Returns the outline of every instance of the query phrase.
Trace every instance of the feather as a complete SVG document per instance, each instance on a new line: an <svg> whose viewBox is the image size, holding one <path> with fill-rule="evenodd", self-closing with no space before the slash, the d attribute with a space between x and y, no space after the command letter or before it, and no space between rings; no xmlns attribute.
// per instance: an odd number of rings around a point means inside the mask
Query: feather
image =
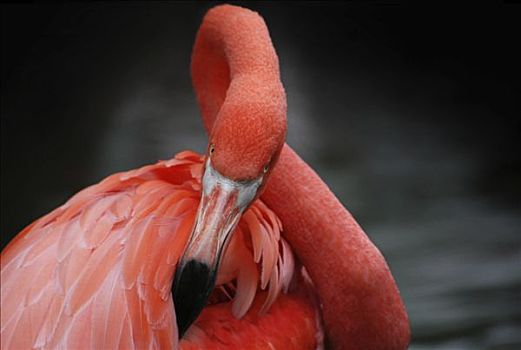
<svg viewBox="0 0 521 350"><path fill-rule="evenodd" d="M132 210L133 204L130 194L125 194L120 197L120 198L114 205L112 210L114 215L118 218L118 221L123 220L127 220L130 218L130 214ZM133 196L136 192L132 192Z"/></svg>
<svg viewBox="0 0 521 350"><path fill-rule="evenodd" d="M136 286L131 289L124 289L124 300L128 315L131 328L131 332L134 342L134 346L138 348L144 348L149 340L149 332L146 327L146 322L144 319L144 315L142 307L142 301L139 297L137 293Z"/></svg>
<svg viewBox="0 0 521 350"><path fill-rule="evenodd" d="M233 303L232 310L233 315L237 318L242 318L250 308L257 291L258 275L257 269L253 261L250 253L246 250L245 251L244 258L242 259L243 263L239 271L239 274L237 278L237 289Z"/></svg>
<svg viewBox="0 0 521 350"><path fill-rule="evenodd" d="M75 218L67 222L62 223L58 229L62 231L59 239L57 251L57 261L62 262L69 254L75 245L79 244L78 237L85 235L84 232L79 222L79 218Z"/></svg>
<svg viewBox="0 0 521 350"><path fill-rule="evenodd" d="M261 227L257 224L256 219L254 215L251 211L247 211L242 218L247 224L249 229L250 234L253 248L254 256L254 261L259 264L262 254L263 242L265 238L264 234L261 231Z"/></svg>
<svg viewBox="0 0 521 350"><path fill-rule="evenodd" d="M268 295L263 305L259 312L261 314L265 313L269 308L275 301L280 291L280 287L278 281L278 275L279 273L277 269L274 269L272 274L271 275L269 285Z"/></svg>
<svg viewBox="0 0 521 350"><path fill-rule="evenodd" d="M293 255L290 247L288 243L282 238L280 242L282 247L282 256L280 270L280 284L284 292L286 293L293 278L295 268L295 264Z"/></svg>
<svg viewBox="0 0 521 350"><path fill-rule="evenodd" d="M109 349L115 349L118 345L119 338L122 332L122 328L127 324L124 321L128 315L124 302L124 290L122 284L120 275L116 274L110 277L107 281L109 283L107 286L107 299L99 298L104 308L98 311L105 313L105 321L103 325L104 329L103 347Z"/></svg>
<svg viewBox="0 0 521 350"><path fill-rule="evenodd" d="M77 245L67 256L64 260L60 261L58 259L58 280L62 291L68 291L78 278L86 267L89 260L92 254L91 250L82 248Z"/></svg>
<svg viewBox="0 0 521 350"><path fill-rule="evenodd" d="M54 293L52 299L49 304L48 308L45 314L44 320L38 332L34 342L34 348L40 348L46 346L51 339L55 334L56 329L59 321L62 314L63 303L64 297L58 293Z"/></svg>
<svg viewBox="0 0 521 350"><path fill-rule="evenodd" d="M175 162L162 162L133 171L114 175L78 193L62 206L28 227L9 246L1 255L2 301L1 320L3 349L17 346L57 348L69 348L75 346L98 348L142 348L146 345L161 348L170 348L176 345L177 331L171 293L171 287L174 271L190 235L199 201L200 175L202 168L202 156L189 152L179 156ZM244 215L232 239L223 259L230 264L225 283L233 296L231 311L236 317L243 317L250 308L260 287L269 288L263 310L268 308L281 290L287 290L294 266L290 249L280 237L278 218L258 199ZM25 339L18 339L23 332Z"/></svg>
<svg viewBox="0 0 521 350"><path fill-rule="evenodd" d="M270 235L271 231L268 231L263 223L260 223L259 225L264 236L262 252L262 265L261 284L261 288L265 289L269 281L269 276L273 273L278 255L278 249L274 249L275 245L275 238Z"/></svg>
<svg viewBox="0 0 521 350"><path fill-rule="evenodd" d="M80 227L86 231L90 232L90 230L96 223L105 211L106 212L121 196L120 194L112 195L109 194L103 197L89 205L86 209L82 211L80 218Z"/></svg>
<svg viewBox="0 0 521 350"><path fill-rule="evenodd" d="M90 326L92 323L92 308L87 307L80 311L75 315L73 320L67 332L64 342L65 348L70 349L93 348L91 328Z"/></svg>
<svg viewBox="0 0 521 350"><path fill-rule="evenodd" d="M103 214L91 228L88 232L90 234L84 234L84 247L87 249L95 249L102 244L107 237L111 231L116 220L116 219L112 213L107 211Z"/></svg>
<svg viewBox="0 0 521 350"><path fill-rule="evenodd" d="M67 293L67 312L70 316L75 313L88 301L98 292L101 285L105 279L109 274L117 261L121 256L121 251L117 247L114 249L115 244L118 240L118 235L112 235L104 245L93 251L93 252L81 274Z"/></svg>
<svg viewBox="0 0 521 350"><path fill-rule="evenodd" d="M42 254L52 246L54 246L56 242L60 235L60 231L54 229L54 224L43 229L39 230L38 237L33 244L25 256L22 266L27 266L33 263Z"/></svg>
<svg viewBox="0 0 521 350"><path fill-rule="evenodd" d="M12 332L7 342L8 346L1 348L6 349L27 349L31 348L32 344L31 338L28 336L30 332L28 328L29 324L28 316L30 315L25 310L19 314L13 325Z"/></svg>
<svg viewBox="0 0 521 350"><path fill-rule="evenodd" d="M192 212L186 214L183 218L181 223L176 230L174 239L169 249L166 261L167 264L176 264L180 258L186 244L189 238L194 221L195 217L195 210L190 211Z"/></svg>
<svg viewBox="0 0 521 350"><path fill-rule="evenodd" d="M34 277L31 280L25 300L25 305L28 306L39 302L40 298L45 294L45 292L51 288L47 285L54 281L52 278L56 271L56 266L55 262L51 259L43 259L42 265L36 269L30 274Z"/></svg>
<svg viewBox="0 0 521 350"><path fill-rule="evenodd" d="M185 150L180 152L175 155L175 159L184 160L189 160L196 163L202 163L202 161L204 157L197 153L193 151L189 150Z"/></svg>
<svg viewBox="0 0 521 350"><path fill-rule="evenodd" d="M132 331L132 326L130 318L126 317L123 323L122 322L121 332L118 339L117 338L118 344L117 348L120 349L136 349L137 347L134 341L134 335Z"/></svg>
<svg viewBox="0 0 521 350"><path fill-rule="evenodd" d="M128 243L125 245L123 261L123 279L125 288L129 289L133 288L140 270L141 266L140 256L146 253L141 245L144 240L146 242L145 238L147 230L152 226L153 218L150 217L139 222L132 221L133 227L128 235Z"/></svg>

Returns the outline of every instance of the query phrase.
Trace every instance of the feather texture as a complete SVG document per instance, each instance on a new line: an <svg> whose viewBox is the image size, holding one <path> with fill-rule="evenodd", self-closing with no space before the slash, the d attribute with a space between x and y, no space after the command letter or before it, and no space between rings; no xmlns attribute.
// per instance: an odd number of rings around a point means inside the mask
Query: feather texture
<svg viewBox="0 0 521 350"><path fill-rule="evenodd" d="M127 172L113 175L73 196L67 203L37 221L20 233L1 254L2 304L1 316L2 330L2 348L172 348L177 346L177 330L171 292L174 271L191 231L199 201L200 180L203 158L195 153L186 151L180 153L173 159ZM231 240L218 275L218 283L235 285L230 310L238 319L246 314L254 301L259 286L269 291L263 297L263 307L256 310L264 312L273 304L282 289L286 290L293 275L294 264L291 251L280 235L281 225L275 214L260 201L256 201L245 214Z"/></svg>

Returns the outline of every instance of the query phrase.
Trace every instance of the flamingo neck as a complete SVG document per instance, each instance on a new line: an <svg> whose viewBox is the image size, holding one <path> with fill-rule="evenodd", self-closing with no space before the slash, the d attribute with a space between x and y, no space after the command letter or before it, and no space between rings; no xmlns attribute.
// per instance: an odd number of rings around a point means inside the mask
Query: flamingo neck
<svg viewBox="0 0 521 350"><path fill-rule="evenodd" d="M271 42L268 30L262 18L255 12L235 6L222 5L215 7L208 11L204 18L196 38L192 55L191 67L192 79L206 130L210 134L220 118L225 111L249 109L254 118L262 118L263 114L270 115L276 114L278 120L274 122L285 124L286 102L284 90L280 78L278 58ZM270 113L263 113L263 109L267 109ZM249 102L250 106L240 108ZM252 102L256 107L251 107Z"/></svg>
<svg viewBox="0 0 521 350"><path fill-rule="evenodd" d="M273 171L262 198L283 221L284 235L308 271L316 287L322 306L322 312L328 336L335 349L406 349L410 335L407 315L396 285L387 265L379 250L374 246L353 218L319 177L287 144L283 149L277 165Z"/></svg>

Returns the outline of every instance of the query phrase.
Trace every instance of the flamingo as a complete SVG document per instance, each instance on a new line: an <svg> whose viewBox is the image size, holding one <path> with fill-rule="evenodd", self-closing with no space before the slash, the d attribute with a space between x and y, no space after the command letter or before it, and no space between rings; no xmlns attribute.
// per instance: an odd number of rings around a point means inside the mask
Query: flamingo
<svg viewBox="0 0 521 350"><path fill-rule="evenodd" d="M204 124L209 136L208 149L204 155L185 150L171 159L113 175L75 195L63 205L29 225L13 239L1 253L1 349L56 348L168 348L173 349L228 348L312 349L329 345L335 349L406 349L410 336L408 317L391 273L382 255L323 181L284 141L286 132L286 99L279 73L278 59L264 21L257 13L237 6L221 5L208 10L197 34L191 62L192 77Z"/></svg>

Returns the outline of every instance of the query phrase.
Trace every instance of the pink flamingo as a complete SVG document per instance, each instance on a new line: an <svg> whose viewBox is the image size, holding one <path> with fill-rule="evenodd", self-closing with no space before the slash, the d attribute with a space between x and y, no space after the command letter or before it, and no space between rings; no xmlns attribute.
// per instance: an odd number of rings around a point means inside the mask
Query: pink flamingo
<svg viewBox="0 0 521 350"><path fill-rule="evenodd" d="M192 75L205 126L209 134L209 146L205 157L189 151L181 152L172 159L127 172L115 174L75 195L63 205L25 228L3 251L1 257L1 344L3 349L48 348L248 348L309 349L322 347L324 335L334 349L403 349L407 347L410 335L407 315L396 286L385 260L353 218L313 170L284 143L286 128L286 99L279 75L278 60L264 22L255 12L223 4L208 11L198 32L192 56Z"/></svg>

